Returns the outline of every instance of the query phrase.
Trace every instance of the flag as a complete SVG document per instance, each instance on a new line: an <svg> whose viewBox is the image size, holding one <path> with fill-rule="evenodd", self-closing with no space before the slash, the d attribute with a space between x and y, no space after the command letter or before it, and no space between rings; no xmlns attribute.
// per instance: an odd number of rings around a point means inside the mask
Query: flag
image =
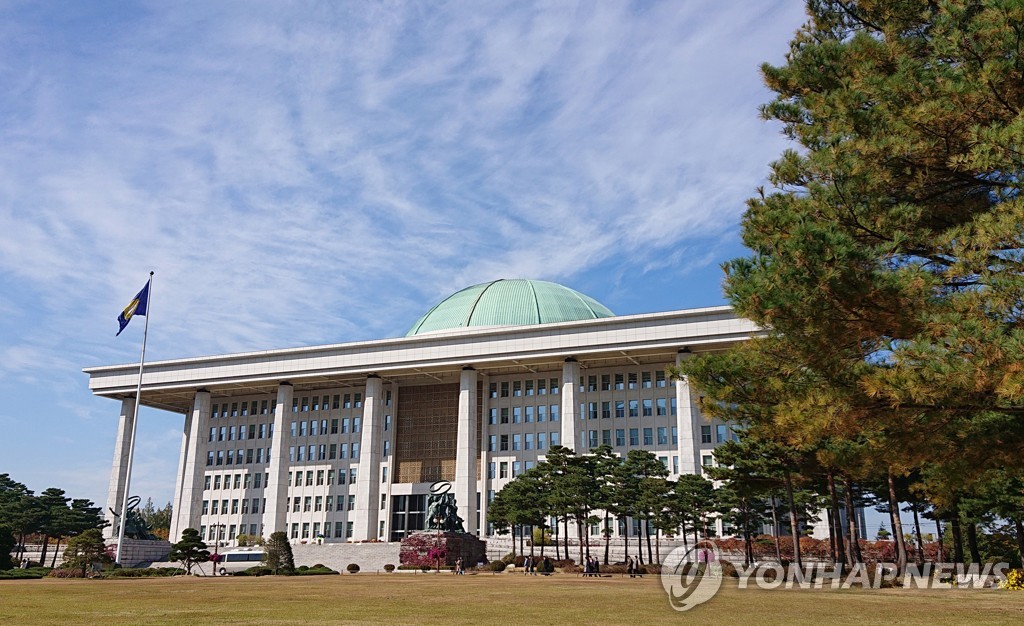
<svg viewBox="0 0 1024 626"><path fill-rule="evenodd" d="M117 317L120 327L116 337L123 331L134 316L137 315L145 316L147 309L150 283L148 280L146 284L142 289L125 308L121 314Z"/></svg>

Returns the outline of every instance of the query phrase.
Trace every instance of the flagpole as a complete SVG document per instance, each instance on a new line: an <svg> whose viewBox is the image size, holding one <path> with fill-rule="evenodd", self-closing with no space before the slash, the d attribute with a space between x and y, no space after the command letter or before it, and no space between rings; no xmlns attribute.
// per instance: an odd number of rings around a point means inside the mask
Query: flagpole
<svg viewBox="0 0 1024 626"><path fill-rule="evenodd" d="M139 370L129 445L126 476L121 508L117 547L115 557L116 567L121 565L122 548L126 523L127 505L129 494L138 415L141 398L141 388L149 320L152 301L152 284L154 274L151 270L148 285L144 331L140 360Z"/></svg>

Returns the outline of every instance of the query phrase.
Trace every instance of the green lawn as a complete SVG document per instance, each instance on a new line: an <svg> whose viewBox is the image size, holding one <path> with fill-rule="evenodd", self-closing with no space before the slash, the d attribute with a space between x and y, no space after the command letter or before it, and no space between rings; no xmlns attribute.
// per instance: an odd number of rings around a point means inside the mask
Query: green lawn
<svg viewBox="0 0 1024 626"><path fill-rule="evenodd" d="M1024 623L1024 593L998 590L844 590L739 590L730 580L713 600L683 614L672 610L657 578L634 580L626 578L584 579L567 575L532 577L506 574L456 575L359 574L338 576L238 578L180 578L164 579L0 581L0 624L304 624L360 622L396 624L416 623L471 624L649 624L670 623L767 624L778 623L853 624L876 623L909 624Z"/></svg>

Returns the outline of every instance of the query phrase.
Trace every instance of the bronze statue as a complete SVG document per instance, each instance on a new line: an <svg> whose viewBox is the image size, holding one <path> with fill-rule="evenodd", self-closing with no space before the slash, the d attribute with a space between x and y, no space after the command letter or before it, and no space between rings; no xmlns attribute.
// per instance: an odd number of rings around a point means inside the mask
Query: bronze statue
<svg viewBox="0 0 1024 626"><path fill-rule="evenodd" d="M431 484L427 505L426 530L430 530L459 533L465 534L464 521L458 514L456 502L454 494L450 493L451 483L447 481L439 481Z"/></svg>

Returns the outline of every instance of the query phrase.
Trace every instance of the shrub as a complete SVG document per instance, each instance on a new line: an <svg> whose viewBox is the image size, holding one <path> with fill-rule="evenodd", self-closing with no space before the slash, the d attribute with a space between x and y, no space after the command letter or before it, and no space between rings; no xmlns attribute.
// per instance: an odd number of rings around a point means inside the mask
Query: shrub
<svg viewBox="0 0 1024 626"><path fill-rule="evenodd" d="M1024 591L1024 569L1012 569L1007 572L1005 581L1000 583L1000 588L1012 590Z"/></svg>
<svg viewBox="0 0 1024 626"><path fill-rule="evenodd" d="M130 578L153 577L162 577L171 576L180 570L177 568L163 567L161 568L120 568L112 570L104 574L104 578Z"/></svg>
<svg viewBox="0 0 1024 626"><path fill-rule="evenodd" d="M49 568L35 567L23 569L20 568L0 571L0 580L9 579L39 579L48 575L51 570Z"/></svg>
<svg viewBox="0 0 1024 626"><path fill-rule="evenodd" d="M515 563L517 558L517 555L513 553L507 553L501 560L507 565L511 565Z"/></svg>
<svg viewBox="0 0 1024 626"><path fill-rule="evenodd" d="M79 568L75 567L73 568L65 568L53 569L47 574L49 577L60 578L85 578L85 573Z"/></svg>
<svg viewBox="0 0 1024 626"><path fill-rule="evenodd" d="M235 573L234 576L264 576L273 574L273 572L270 568L263 566L255 566Z"/></svg>
<svg viewBox="0 0 1024 626"><path fill-rule="evenodd" d="M355 563L351 563L346 566L346 571L351 574L359 573L360 569L359 565Z"/></svg>
<svg viewBox="0 0 1024 626"><path fill-rule="evenodd" d="M315 565L312 567L306 567L295 571L294 575L302 576L325 575L335 575L340 574L336 571L323 565Z"/></svg>
<svg viewBox="0 0 1024 626"><path fill-rule="evenodd" d="M484 571L501 572L506 569L506 563L501 560L493 561L484 566Z"/></svg>
<svg viewBox="0 0 1024 626"><path fill-rule="evenodd" d="M391 564L385 564L384 566L384 570L388 573L392 573L395 569L395 565Z"/></svg>

